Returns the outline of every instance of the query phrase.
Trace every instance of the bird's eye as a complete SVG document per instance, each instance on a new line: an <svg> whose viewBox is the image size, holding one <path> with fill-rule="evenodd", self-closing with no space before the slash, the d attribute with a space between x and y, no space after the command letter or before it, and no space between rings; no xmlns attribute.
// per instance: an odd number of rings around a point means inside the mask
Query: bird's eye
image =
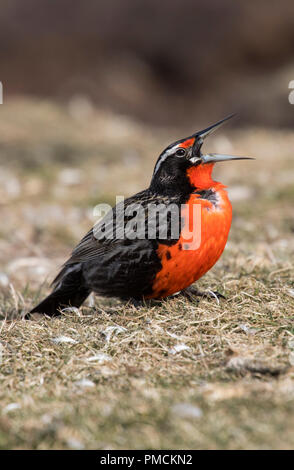
<svg viewBox="0 0 294 470"><path fill-rule="evenodd" d="M186 155L186 150L182 148L180 148L176 151L175 155L178 157L182 157Z"/></svg>

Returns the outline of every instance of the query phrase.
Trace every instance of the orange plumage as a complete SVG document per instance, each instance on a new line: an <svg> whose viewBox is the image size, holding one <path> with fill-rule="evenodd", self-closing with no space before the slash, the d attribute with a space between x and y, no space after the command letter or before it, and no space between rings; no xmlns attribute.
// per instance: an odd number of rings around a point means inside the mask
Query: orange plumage
<svg viewBox="0 0 294 470"><path fill-rule="evenodd" d="M190 168L187 173L190 180L194 186L201 190L210 189L214 191L217 201L216 205L206 199L202 199L199 195L192 193L187 203L189 210L189 220L190 226L193 218L193 204L201 204L201 236L199 249L185 250L183 248L187 243L182 234L177 243L171 247L161 244L158 248L158 254L162 263L162 268L157 274L153 284L153 291L149 298L162 298L182 290L189 286L205 274L217 261L221 255L225 247L230 229L232 217L232 208L224 185L213 180L211 176L213 164L208 164ZM187 210L184 210L182 215L184 219L187 218Z"/></svg>

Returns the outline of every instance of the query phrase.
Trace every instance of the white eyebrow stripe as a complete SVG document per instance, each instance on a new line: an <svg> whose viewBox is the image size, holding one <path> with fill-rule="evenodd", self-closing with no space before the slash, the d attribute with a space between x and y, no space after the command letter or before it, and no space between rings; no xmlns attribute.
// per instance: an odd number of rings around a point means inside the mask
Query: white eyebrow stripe
<svg viewBox="0 0 294 470"><path fill-rule="evenodd" d="M155 175L155 174L158 170L161 165L168 157L169 156L173 153L174 153L174 150L181 144L178 144L176 145L170 149L166 150L166 152L162 155L160 159L157 163L154 170L153 175Z"/></svg>

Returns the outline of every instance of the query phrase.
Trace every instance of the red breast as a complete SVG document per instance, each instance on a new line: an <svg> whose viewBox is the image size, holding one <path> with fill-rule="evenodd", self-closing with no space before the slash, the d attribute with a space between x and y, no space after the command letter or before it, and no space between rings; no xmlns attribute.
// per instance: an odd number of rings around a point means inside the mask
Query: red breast
<svg viewBox="0 0 294 470"><path fill-rule="evenodd" d="M215 201L201 198L198 194L191 194L189 199L184 206L181 213L184 221L183 227L188 226L191 233L194 226L193 237L186 238L187 232L182 229L181 235L176 245L168 246L163 244L159 245L157 252L161 260L162 268L157 274L153 283L152 292L147 298L162 298L175 293L187 287L204 275L217 261L225 248L232 220L232 208L224 185L212 180L211 175L213 165L202 165L196 169L192 168L188 170L188 176L193 185L197 177L197 190L212 190L215 196ZM193 221L193 208L196 204L200 208L196 212L196 218L200 213L201 227L199 227L199 221ZM199 232L197 237L195 230Z"/></svg>

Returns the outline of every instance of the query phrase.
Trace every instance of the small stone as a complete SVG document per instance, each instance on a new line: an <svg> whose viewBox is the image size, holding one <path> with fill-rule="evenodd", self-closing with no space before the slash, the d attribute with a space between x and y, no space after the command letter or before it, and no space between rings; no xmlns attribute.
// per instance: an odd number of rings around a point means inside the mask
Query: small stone
<svg viewBox="0 0 294 470"><path fill-rule="evenodd" d="M291 351L289 355L289 361L292 367L293 365L294 367L294 351Z"/></svg>
<svg viewBox="0 0 294 470"><path fill-rule="evenodd" d="M8 413L12 411L14 411L21 408L21 405L17 403L12 403L8 404L8 405L4 407L3 412L4 413Z"/></svg>
<svg viewBox="0 0 294 470"><path fill-rule="evenodd" d="M84 444L80 441L74 438L68 438L66 441L67 444L70 449L77 450L83 450L85 448Z"/></svg>
<svg viewBox="0 0 294 470"><path fill-rule="evenodd" d="M73 344L77 344L78 342L72 338L65 336L61 335L61 336L54 338L51 341L56 344L68 343Z"/></svg>
<svg viewBox="0 0 294 470"><path fill-rule="evenodd" d="M111 357L108 355L104 353L99 353L95 355L88 358L87 359L88 362L98 362L100 364L105 363L103 362L111 361Z"/></svg>
<svg viewBox="0 0 294 470"><path fill-rule="evenodd" d="M190 351L191 349L190 347L185 344L181 343L179 344L177 344L172 348L168 350L169 353L174 355L175 354L179 352L186 351Z"/></svg>
<svg viewBox="0 0 294 470"><path fill-rule="evenodd" d="M197 419L201 418L203 414L202 410L198 407L189 403L182 402L184 403L179 403L175 404L172 408L172 412L177 415L183 418L188 418Z"/></svg>
<svg viewBox="0 0 294 470"><path fill-rule="evenodd" d="M3 288L4 287L8 286L9 282L9 278L8 277L5 273L1 272L0 273L0 284Z"/></svg>
<svg viewBox="0 0 294 470"><path fill-rule="evenodd" d="M241 330L245 332L246 334L250 335L254 335L257 331L257 329L253 328L252 328L246 324L240 324L239 326Z"/></svg>
<svg viewBox="0 0 294 470"><path fill-rule="evenodd" d="M64 168L59 174L59 181L62 185L71 186L77 185L81 183L82 179L82 174L81 170L74 168Z"/></svg>
<svg viewBox="0 0 294 470"><path fill-rule="evenodd" d="M80 380L76 382L75 381L75 386L76 385L82 388L91 388L95 387L95 386L94 382L88 379L84 379L86 378Z"/></svg>
<svg viewBox="0 0 294 470"><path fill-rule="evenodd" d="M110 326L108 327L101 333L105 336L106 342L109 342L112 336L113 335L117 335L123 333L127 331L126 328L119 326Z"/></svg>

